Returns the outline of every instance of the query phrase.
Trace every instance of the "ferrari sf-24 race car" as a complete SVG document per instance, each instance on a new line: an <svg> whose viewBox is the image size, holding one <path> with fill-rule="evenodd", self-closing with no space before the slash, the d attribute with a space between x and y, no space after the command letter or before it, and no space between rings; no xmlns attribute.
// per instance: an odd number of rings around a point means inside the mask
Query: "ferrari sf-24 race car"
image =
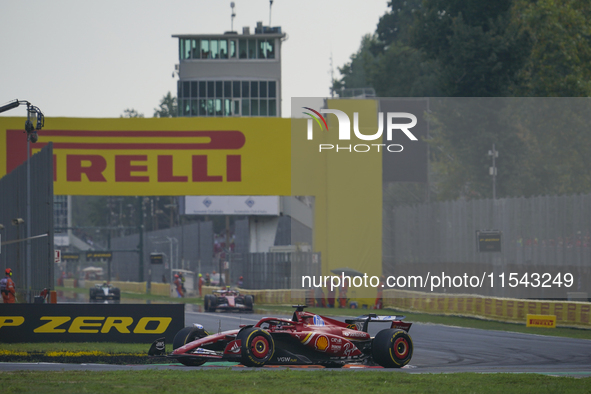
<svg viewBox="0 0 591 394"><path fill-rule="evenodd" d="M254 297L251 295L244 295L235 290L228 289L226 290L215 290L210 294L205 295L204 300L204 308L206 312L215 312L216 310L237 311L253 311L254 305Z"/></svg>
<svg viewBox="0 0 591 394"><path fill-rule="evenodd" d="M335 368L352 363L370 365L379 365L385 368L399 368L405 366L411 359L413 352L413 344L408 332L412 324L401 321L405 316L381 316L370 314L347 320L344 322L304 311L304 306L298 305L291 320L283 318L265 317L253 325L241 325L239 329L227 331L216 334L209 334L200 324L184 328L177 333L173 342L173 353L165 354L165 339L161 338L153 342L148 356L172 358L187 366L199 366L207 362L231 361L240 363L249 367L260 367L266 365L301 365L312 364ZM368 325L375 322L380 323L391 323L389 328L381 330L372 338L368 332Z"/></svg>

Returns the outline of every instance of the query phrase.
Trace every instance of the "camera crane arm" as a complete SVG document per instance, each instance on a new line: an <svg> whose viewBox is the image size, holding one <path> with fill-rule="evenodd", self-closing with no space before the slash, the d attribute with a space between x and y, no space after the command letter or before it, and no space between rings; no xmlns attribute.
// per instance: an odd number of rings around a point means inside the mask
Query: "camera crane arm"
<svg viewBox="0 0 591 394"><path fill-rule="evenodd" d="M29 102L25 100L20 100L16 99L0 107L0 113L16 108L21 105L27 105L27 120L25 124L25 130L27 134L27 138L33 143L37 141L38 137L36 131L41 130L44 125L44 116L40 109ZM37 121L35 126L31 120L31 114L36 114Z"/></svg>

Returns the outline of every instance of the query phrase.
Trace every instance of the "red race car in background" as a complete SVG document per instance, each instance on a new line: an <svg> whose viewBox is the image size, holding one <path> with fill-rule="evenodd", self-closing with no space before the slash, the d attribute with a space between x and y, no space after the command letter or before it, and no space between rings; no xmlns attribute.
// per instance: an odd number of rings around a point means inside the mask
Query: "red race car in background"
<svg viewBox="0 0 591 394"><path fill-rule="evenodd" d="M300 365L313 364L337 368L350 363L373 365L379 365L385 368L401 368L411 360L414 346L408 332L412 324L402 322L403 316L380 316L371 314L349 319L344 322L304 311L305 306L298 305L291 319L268 317L263 318L254 325L244 325L239 329L213 334L206 332L202 326L186 327L177 333L174 339L172 353L165 355L165 341L163 337L153 342L148 356L172 358L187 366L198 366L211 361L229 361L238 362L249 367L260 367L266 365ZM380 331L372 338L368 332L368 323L390 323L390 327Z"/></svg>
<svg viewBox="0 0 591 394"><path fill-rule="evenodd" d="M210 294L205 295L204 300L204 310L207 312L214 312L219 309L221 310L238 311L253 311L254 307L254 297L251 295L244 295L235 290L228 289L226 290L215 290Z"/></svg>

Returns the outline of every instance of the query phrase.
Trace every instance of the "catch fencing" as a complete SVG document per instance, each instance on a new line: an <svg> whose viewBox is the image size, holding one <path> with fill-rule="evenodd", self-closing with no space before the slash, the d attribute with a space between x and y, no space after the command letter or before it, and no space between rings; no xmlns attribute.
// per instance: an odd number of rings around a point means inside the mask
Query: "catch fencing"
<svg viewBox="0 0 591 394"><path fill-rule="evenodd" d="M247 289L301 289L301 283L300 282L303 275L314 276L319 276L321 272L320 253L304 252L280 252L272 253L268 253L234 253L230 254L230 273L231 283L235 284L239 276L243 276L243 285L240 287Z"/></svg>
<svg viewBox="0 0 591 394"><path fill-rule="evenodd" d="M534 289L522 285L511 288L507 286L487 290L486 295L532 298L568 298L570 292L588 292L591 281L591 195L574 195L570 196L547 196L527 198L486 199L467 201L453 201L404 206L399 206L384 212L383 221L384 230L383 237L384 275L409 275L426 272L445 272L451 275L492 273L496 277L502 273L519 272L549 272L553 277L558 273L571 272L575 279L572 288L554 286ZM501 230L501 252L478 252L476 233L483 230Z"/></svg>
<svg viewBox="0 0 591 394"><path fill-rule="evenodd" d="M3 277L5 268L11 268L17 291L17 299L24 302L27 291L27 278L30 274L30 301L45 288L53 288L54 269L53 220L53 156L51 142L37 153L30 157L30 208L31 218L27 218L27 167L26 162L22 164L0 180L0 222L4 227L0 231L2 243L12 242L1 246L0 258L1 274ZM40 236L30 240L30 272L27 272L27 241L21 241L27 237L26 226L30 226L30 237ZM13 132L21 132L16 130L9 130Z"/></svg>
<svg viewBox="0 0 591 394"><path fill-rule="evenodd" d="M186 224L176 227L144 233L143 278L149 278L151 268L155 269L151 279L156 282L161 282L163 274L169 284L171 280L172 269L182 269L194 272L209 272L218 268L213 265L212 259L213 251L213 231L212 222L195 222L197 223ZM139 281L139 264L137 250L139 242L139 234L133 234L128 236L113 238L110 246L114 250L112 264L112 279L127 281ZM164 258L163 265L157 268L161 270L156 276L156 267L151 267L150 258L151 253L163 254ZM129 250L129 252L118 252L118 250Z"/></svg>

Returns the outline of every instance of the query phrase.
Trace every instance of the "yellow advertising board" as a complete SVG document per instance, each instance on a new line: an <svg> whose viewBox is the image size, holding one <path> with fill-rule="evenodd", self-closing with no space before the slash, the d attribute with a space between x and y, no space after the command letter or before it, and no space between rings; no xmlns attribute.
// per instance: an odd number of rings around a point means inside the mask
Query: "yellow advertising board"
<svg viewBox="0 0 591 394"><path fill-rule="evenodd" d="M292 119L292 193L296 195L315 195L315 223L314 236L315 248L322 253L322 275L334 275L341 268L346 267L371 276L379 277L382 273L382 155L376 151L368 152L356 152L352 149L321 151L318 144L330 144L345 147L365 142L355 137L347 141L340 141L337 132L337 118L333 115L326 117L328 131L313 121L314 138L308 141L306 123L309 119ZM375 132L378 127L378 110L376 100L327 100L327 108L342 111L351 119L355 119L355 112L362 119L361 132L368 135ZM349 286L347 297L360 300L360 306L364 304L374 305L376 288Z"/></svg>
<svg viewBox="0 0 591 394"><path fill-rule="evenodd" d="M526 321L526 327L537 327L552 328L556 328L556 316L552 315L539 315L527 314Z"/></svg>
<svg viewBox="0 0 591 394"><path fill-rule="evenodd" d="M306 122L302 119L264 118L131 118L97 119L48 117L36 143L31 144L31 155L52 142L54 158L54 195L123 196L247 195L314 196L314 251L322 254L322 275L330 275L334 269L348 267L376 277L382 274L381 238L382 192L381 154L375 153L357 153L323 154L312 148L305 138ZM0 178L27 160L27 136L23 132L25 119L21 117L0 117ZM377 127L377 103L371 100L329 100L329 106L343 111L353 120L355 111L363 114L364 123L362 133L371 134ZM365 299L364 303L374 303L376 288L350 288L348 298ZM322 138L333 143L337 135L325 133Z"/></svg>
<svg viewBox="0 0 591 394"><path fill-rule="evenodd" d="M54 194L62 195L291 195L290 120L277 118L151 118L86 119L70 118L47 118L44 129L39 132L38 142L31 145L31 155L52 141L54 156ZM23 132L24 118L0 118L0 152L6 153L0 164L0 177L26 161L26 137Z"/></svg>
<svg viewBox="0 0 591 394"><path fill-rule="evenodd" d="M536 300L514 299L459 294L455 295L446 295L395 289L386 289L384 293L384 305L405 311L476 317L508 322L523 322L525 318L527 327L542 327L553 328L557 326L566 327L591 327L591 303L583 302L542 301Z"/></svg>

